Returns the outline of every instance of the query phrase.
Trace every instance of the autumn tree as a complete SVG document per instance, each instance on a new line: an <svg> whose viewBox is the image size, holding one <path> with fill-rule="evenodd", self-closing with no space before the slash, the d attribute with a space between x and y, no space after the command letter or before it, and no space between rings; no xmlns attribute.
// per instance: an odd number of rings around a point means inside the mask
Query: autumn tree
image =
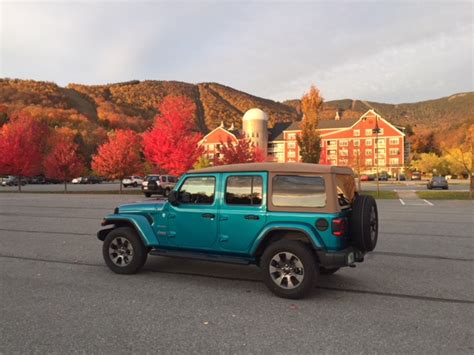
<svg viewBox="0 0 474 355"><path fill-rule="evenodd" d="M242 163L261 162L265 160L264 154L259 148L254 146L249 139L245 138L238 139L236 144L232 139L228 138L227 142L221 142L218 151L220 156L216 164L224 165Z"/></svg>
<svg viewBox="0 0 474 355"><path fill-rule="evenodd" d="M319 91L315 86L311 86L310 91L303 96L301 100L301 107L303 114L303 119L301 127L302 129L301 135L297 136L297 140L300 151L300 154L303 162L310 163L318 163L320 158L321 149L320 144L321 139L317 130L319 122L319 115L323 103L323 99Z"/></svg>
<svg viewBox="0 0 474 355"><path fill-rule="evenodd" d="M72 138L64 135L61 135L53 140L53 145L50 152L49 152L44 161L44 171L46 176L57 179L64 182L64 192L67 193L67 182L76 176L81 175L85 168L84 162L81 156L78 154L79 146L73 142Z"/></svg>
<svg viewBox="0 0 474 355"><path fill-rule="evenodd" d="M135 174L141 171L143 164L141 154L141 138L137 133L131 130L117 130L114 134L110 135L108 141L99 147L97 154L92 157L92 169L99 174L112 179L120 179L120 193L122 193L122 180L127 176Z"/></svg>
<svg viewBox="0 0 474 355"><path fill-rule="evenodd" d="M194 117L196 108L194 103L189 98L182 96L166 96L159 107L160 114L156 116L154 125L151 130L145 132L143 137L144 147L144 151L146 159L154 164L160 169L174 175L179 176L191 169L201 155L203 150L198 144L202 137L199 133L194 131Z"/></svg>
<svg viewBox="0 0 474 355"><path fill-rule="evenodd" d="M48 134L48 128L45 124L25 113L20 113L13 118L11 122L3 125L0 130L0 174L6 174L18 177L18 190L21 191L21 183L22 177L38 175L41 171L45 145Z"/></svg>
<svg viewBox="0 0 474 355"><path fill-rule="evenodd" d="M203 155L204 156L199 157L195 164L194 164L193 168L196 169L200 169L208 167L212 166L211 165L211 163L209 159Z"/></svg>

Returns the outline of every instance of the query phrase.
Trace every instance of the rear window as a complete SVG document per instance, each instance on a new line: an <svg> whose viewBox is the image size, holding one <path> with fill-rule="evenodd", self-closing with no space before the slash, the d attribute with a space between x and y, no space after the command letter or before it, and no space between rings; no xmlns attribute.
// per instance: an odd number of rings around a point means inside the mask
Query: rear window
<svg viewBox="0 0 474 355"><path fill-rule="evenodd" d="M157 176L148 176L146 179L146 181L157 181L159 177Z"/></svg>
<svg viewBox="0 0 474 355"><path fill-rule="evenodd" d="M435 176L434 181L439 182L444 182L445 180L445 178L443 177L436 177Z"/></svg>
<svg viewBox="0 0 474 355"><path fill-rule="evenodd" d="M172 176L168 176L168 182L176 182L176 177Z"/></svg>
<svg viewBox="0 0 474 355"><path fill-rule="evenodd" d="M317 176L280 175L273 177L272 184L272 205L280 207L324 207L326 204L326 196L324 178Z"/></svg>
<svg viewBox="0 0 474 355"><path fill-rule="evenodd" d="M262 193L263 185L261 176L231 176L227 178L225 199L227 204L232 205L261 205L262 201Z"/></svg>
<svg viewBox="0 0 474 355"><path fill-rule="evenodd" d="M336 177L338 200L340 206L350 206L354 198L356 190L355 180L351 175L347 175L337 174Z"/></svg>

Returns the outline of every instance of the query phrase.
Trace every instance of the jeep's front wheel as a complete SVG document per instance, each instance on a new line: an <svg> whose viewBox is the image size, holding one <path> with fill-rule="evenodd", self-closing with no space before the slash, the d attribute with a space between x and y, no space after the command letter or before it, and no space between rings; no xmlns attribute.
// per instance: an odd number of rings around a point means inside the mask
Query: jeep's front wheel
<svg viewBox="0 0 474 355"><path fill-rule="evenodd" d="M315 256L311 250L302 242L291 240L280 240L269 245L265 250L262 256L260 266L263 272L263 279L268 288L279 297L294 299L299 299L305 297L313 288L319 273Z"/></svg>
<svg viewBox="0 0 474 355"><path fill-rule="evenodd" d="M132 274L138 272L145 263L148 255L147 251L139 237L133 229L128 227L120 227L111 231L104 240L103 247L103 257L108 267L114 272L120 274Z"/></svg>

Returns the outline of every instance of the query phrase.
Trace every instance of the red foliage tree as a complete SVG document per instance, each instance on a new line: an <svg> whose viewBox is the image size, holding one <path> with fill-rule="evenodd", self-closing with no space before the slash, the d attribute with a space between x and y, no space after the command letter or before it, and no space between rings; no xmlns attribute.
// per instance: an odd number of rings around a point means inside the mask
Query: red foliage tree
<svg viewBox="0 0 474 355"><path fill-rule="evenodd" d="M73 142L71 138L67 136L60 136L54 140L54 145L50 153L46 157L44 161L44 169L46 176L60 180L64 182L64 192L67 192L67 182L76 176L80 175L85 168L83 160L78 154L79 146Z"/></svg>
<svg viewBox="0 0 474 355"><path fill-rule="evenodd" d="M122 191L122 180L125 176L136 174L141 171L143 166L140 148L141 142L141 138L136 132L129 130L117 130L114 135L110 136L108 141L99 147L97 154L92 157L92 168L100 175L113 179L120 179L120 194Z"/></svg>
<svg viewBox="0 0 474 355"><path fill-rule="evenodd" d="M262 162L266 158L261 150L253 145L249 139L245 138L240 138L236 144L229 138L226 143L221 142L219 149L218 149L220 157L217 163L221 165L234 164L241 163Z"/></svg>
<svg viewBox="0 0 474 355"><path fill-rule="evenodd" d="M192 167L202 153L202 147L197 146L202 136L194 130L194 121L195 105L188 97L182 97L166 96L159 108L161 114L156 117L154 126L143 135L145 158L154 164L159 168L171 174L179 176L184 173Z"/></svg>
<svg viewBox="0 0 474 355"><path fill-rule="evenodd" d="M48 128L45 124L25 113L18 113L11 122L3 125L0 130L0 174L16 175L19 179L18 190L21 191L21 177L37 175L41 171L45 145L48 134Z"/></svg>

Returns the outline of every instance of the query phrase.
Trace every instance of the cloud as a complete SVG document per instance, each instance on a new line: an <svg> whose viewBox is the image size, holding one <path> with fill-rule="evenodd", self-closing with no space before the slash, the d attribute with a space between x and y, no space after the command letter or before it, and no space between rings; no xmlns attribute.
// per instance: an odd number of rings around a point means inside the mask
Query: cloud
<svg viewBox="0 0 474 355"><path fill-rule="evenodd" d="M261 96L281 100L300 96L314 82L328 99L347 97L390 102L409 101L446 95L460 91L473 90L472 75L473 4L469 2L337 2L144 2L16 3L2 3L1 76L55 81L63 85L70 82L99 83L136 79L177 80L192 82L215 81Z"/></svg>

